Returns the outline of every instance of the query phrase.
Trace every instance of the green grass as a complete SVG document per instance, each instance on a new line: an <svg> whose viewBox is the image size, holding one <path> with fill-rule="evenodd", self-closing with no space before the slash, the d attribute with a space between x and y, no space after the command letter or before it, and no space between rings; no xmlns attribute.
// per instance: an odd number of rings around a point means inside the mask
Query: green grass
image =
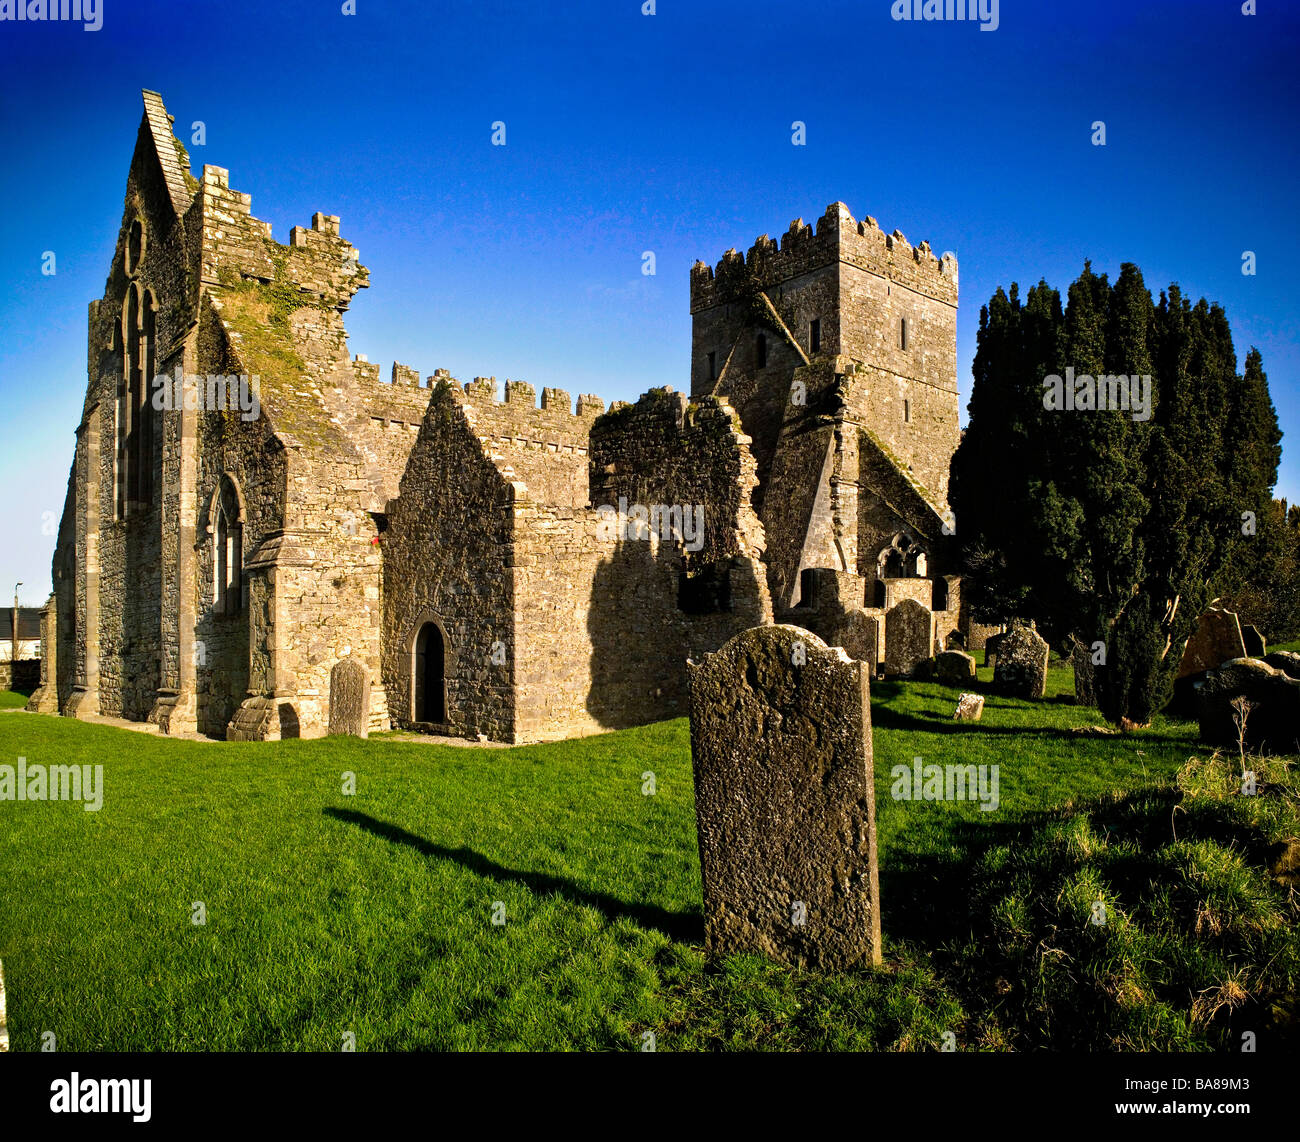
<svg viewBox="0 0 1300 1142"><path fill-rule="evenodd" d="M952 723L955 692L934 683L879 683L872 689L885 968L833 974L794 970L751 954L705 960L687 726L684 719L573 742L506 749L451 747L373 738L263 744L185 742L21 712L0 715L0 762L103 764L106 800L97 814L70 803L0 803L0 941L14 1050L37 1050L47 1029L63 1050L337 1050L349 1031L360 1049L638 1049L650 1030L659 1049L936 1050L948 1030L962 1048L1223 1048L1242 1027L1278 1037L1293 1036L1300 953L1296 906L1264 870L1270 843L1300 832L1289 770L1276 765L1258 798L1229 797L1234 764L1208 765L1190 724L1163 720L1132 736L1072 733L1100 719L1072 705L1069 669L1051 671L1048 698L1035 704L988 695L981 724ZM892 800L889 768L916 758L1000 766L1000 811L984 813L975 804ZM1096 899L1107 905L1108 925L1088 923ZM657 793L642 795L643 771L656 773ZM194 901L206 906L207 925L190 923ZM356 774L356 795L341 792L346 771ZM507 922L491 923L498 900Z"/></svg>
<svg viewBox="0 0 1300 1142"><path fill-rule="evenodd" d="M21 708L25 706L30 695L25 693L8 690L0 690L0 710L17 708Z"/></svg>

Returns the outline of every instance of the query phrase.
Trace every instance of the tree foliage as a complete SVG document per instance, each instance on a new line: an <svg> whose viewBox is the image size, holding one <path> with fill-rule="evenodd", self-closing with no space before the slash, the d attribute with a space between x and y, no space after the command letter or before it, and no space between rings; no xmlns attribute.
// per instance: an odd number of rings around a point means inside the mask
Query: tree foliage
<svg viewBox="0 0 1300 1142"><path fill-rule="evenodd" d="M1063 308L1059 293L1040 280L1022 304L1017 286L997 290L981 313L968 426L952 463L950 490L976 618L994 622L1016 615L1033 618L1054 645L1105 643L1107 660L1097 671L1098 702L1108 718L1143 723L1167 700L1183 645L1201 612L1228 580L1240 587L1264 552L1257 521L1275 523L1271 489L1276 480L1281 437L1258 350L1251 349L1240 375L1229 324L1221 306L1189 301L1174 284L1154 302L1137 266L1125 262L1113 284L1088 265L1069 288ZM1149 405L1141 406L1141 380L1130 409L1049 408L1046 380L1107 376L1149 379ZM1253 513L1257 534L1248 534L1246 513Z"/></svg>

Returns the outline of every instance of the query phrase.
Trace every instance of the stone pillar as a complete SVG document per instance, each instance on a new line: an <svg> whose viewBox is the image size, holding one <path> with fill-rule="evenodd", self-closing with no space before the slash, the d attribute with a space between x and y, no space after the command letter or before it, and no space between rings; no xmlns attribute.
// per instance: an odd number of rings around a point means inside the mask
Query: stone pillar
<svg viewBox="0 0 1300 1142"><path fill-rule="evenodd" d="M792 964L834 969L882 962L868 667L797 626L751 627L699 663L688 663L692 757L704 903L706 947L711 954L755 950Z"/></svg>
<svg viewBox="0 0 1300 1142"><path fill-rule="evenodd" d="M56 596L52 593L42 611L41 618L41 645L40 684L30 697L25 709L31 712L58 713L57 671L58 617Z"/></svg>

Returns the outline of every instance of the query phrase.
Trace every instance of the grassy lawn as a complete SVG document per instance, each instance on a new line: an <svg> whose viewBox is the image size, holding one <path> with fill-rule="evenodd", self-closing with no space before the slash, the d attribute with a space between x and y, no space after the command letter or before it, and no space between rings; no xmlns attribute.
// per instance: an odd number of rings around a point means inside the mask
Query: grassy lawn
<svg viewBox="0 0 1300 1142"><path fill-rule="evenodd" d="M1260 797L1233 796L1238 763L1210 765L1190 723L1162 721L1133 736L1071 732L1100 722L1095 712L1074 707L1069 669L1053 669L1047 698L1037 704L989 696L981 724L951 722L956 692L934 683L879 683L872 689L886 967L834 975L792 970L751 955L705 961L687 723L682 720L566 743L495 750L348 738L266 744L184 742L27 713L0 713L0 763L103 765L104 807L93 814L74 803L0 803L0 941L14 1050L38 1050L45 1030L66 1050L337 1050L351 1031L358 1049L639 1049L648 1030L660 1048L936 1050L948 1030L962 1049L1225 1049L1246 1029L1294 1043L1300 942L1296 896L1265 874L1271 844L1300 833L1291 774L1281 762L1266 769ZM1000 766L1000 807L891 799L890 767L914 759ZM1106 925L1088 922L1097 899L1106 904ZM655 772L656 794L642 795L643 771ZM206 925L190 922L195 901L206 908ZM346 772L355 774L355 796L342 792Z"/></svg>

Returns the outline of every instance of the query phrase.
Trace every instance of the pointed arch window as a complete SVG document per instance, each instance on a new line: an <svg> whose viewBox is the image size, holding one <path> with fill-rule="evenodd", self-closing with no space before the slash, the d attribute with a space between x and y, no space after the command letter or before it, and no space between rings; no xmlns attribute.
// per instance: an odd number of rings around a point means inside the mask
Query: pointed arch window
<svg viewBox="0 0 1300 1142"><path fill-rule="evenodd" d="M118 390L116 458L116 516L122 519L152 502L152 480L154 427L150 380L156 372L156 303L152 292L132 281L124 299L120 331L122 358L122 375Z"/></svg>
<svg viewBox="0 0 1300 1142"><path fill-rule="evenodd" d="M242 611L243 602L242 563L243 559L242 544L243 518L237 489L229 476L224 476L215 501L211 529L213 548L213 591L214 609L217 614L233 615Z"/></svg>

